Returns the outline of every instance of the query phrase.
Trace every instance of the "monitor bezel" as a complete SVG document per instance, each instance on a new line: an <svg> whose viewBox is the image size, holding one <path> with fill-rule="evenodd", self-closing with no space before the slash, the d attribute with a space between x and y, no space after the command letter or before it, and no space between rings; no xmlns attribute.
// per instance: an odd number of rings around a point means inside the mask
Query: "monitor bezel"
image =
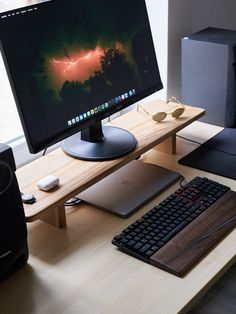
<svg viewBox="0 0 236 314"><path fill-rule="evenodd" d="M111 116L112 115L121 111L156 92L162 89L163 85L161 79L158 63L156 57L156 63L158 71L159 76L159 80L157 83L141 92L139 92L129 98L124 100L119 104L108 108L103 111L101 111L96 114L88 119L78 123L66 129L66 128L62 131L55 134L48 138L36 143L34 143L30 135L30 131L27 125L27 119L25 119L21 104L18 96L17 89L12 74L5 50L1 38L0 39L0 49L10 84L22 126L28 147L31 153L35 154L79 132L82 130L87 128ZM11 14L19 10L28 9L40 6L47 5L54 2L54 0L43 2L38 4L21 7L16 9L7 11L0 13L0 19L3 14ZM151 34L153 50L155 51L155 49L151 27L149 22L149 27ZM144 0L145 5L147 14L148 16L146 1ZM1 25L1 19L0 22Z"/></svg>

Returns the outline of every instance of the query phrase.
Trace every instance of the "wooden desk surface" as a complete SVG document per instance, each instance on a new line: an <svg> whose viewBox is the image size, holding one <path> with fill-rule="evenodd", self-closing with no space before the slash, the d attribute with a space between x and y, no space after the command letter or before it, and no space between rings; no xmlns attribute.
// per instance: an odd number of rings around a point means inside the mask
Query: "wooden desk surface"
<svg viewBox="0 0 236 314"><path fill-rule="evenodd" d="M28 224L30 257L28 265L0 285L0 313L5 314L46 314L94 314L151 314L163 314L183 312L187 312L203 293L235 262L236 250L236 230L233 231L219 244L185 277L181 279L142 262L119 251L110 243L113 236L139 217L155 204L163 199L178 187L174 185L162 194L128 219L123 219L86 205L71 208L67 210L68 229L58 229L43 222L39 221ZM177 164L177 160L197 145L178 139L178 150L177 155L169 155L152 150L142 156L142 161L155 163L180 172L189 180L198 175L203 175L228 185L236 191L236 182ZM221 128L214 127L206 128L206 124L196 123L182 131L182 135L201 141L205 138L214 135Z"/></svg>

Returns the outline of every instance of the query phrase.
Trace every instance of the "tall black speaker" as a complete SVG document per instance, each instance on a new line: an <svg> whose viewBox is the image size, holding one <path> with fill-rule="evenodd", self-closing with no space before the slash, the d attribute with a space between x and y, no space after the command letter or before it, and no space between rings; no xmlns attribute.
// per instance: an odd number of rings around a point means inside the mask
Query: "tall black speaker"
<svg viewBox="0 0 236 314"><path fill-rule="evenodd" d="M10 147L6 145L0 144L0 281L13 273L27 263L28 257L27 230L23 206L17 180L15 173L16 167L12 151Z"/></svg>

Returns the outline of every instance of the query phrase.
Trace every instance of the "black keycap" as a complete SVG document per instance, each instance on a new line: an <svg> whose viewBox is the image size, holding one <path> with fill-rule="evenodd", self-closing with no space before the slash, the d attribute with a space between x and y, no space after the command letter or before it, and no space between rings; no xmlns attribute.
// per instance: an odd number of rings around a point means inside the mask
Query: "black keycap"
<svg viewBox="0 0 236 314"><path fill-rule="evenodd" d="M143 253L144 253L151 248L151 245L149 244L145 244L142 248L141 246L140 252Z"/></svg>

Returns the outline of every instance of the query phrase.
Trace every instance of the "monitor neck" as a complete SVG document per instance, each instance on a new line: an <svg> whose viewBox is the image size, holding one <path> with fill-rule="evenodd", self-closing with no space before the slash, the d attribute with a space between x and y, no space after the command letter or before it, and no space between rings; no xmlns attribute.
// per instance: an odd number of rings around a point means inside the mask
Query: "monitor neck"
<svg viewBox="0 0 236 314"><path fill-rule="evenodd" d="M81 130L81 140L94 143L101 143L105 141L105 137L103 133L102 126L102 125L101 121L98 122L92 125L85 129Z"/></svg>

